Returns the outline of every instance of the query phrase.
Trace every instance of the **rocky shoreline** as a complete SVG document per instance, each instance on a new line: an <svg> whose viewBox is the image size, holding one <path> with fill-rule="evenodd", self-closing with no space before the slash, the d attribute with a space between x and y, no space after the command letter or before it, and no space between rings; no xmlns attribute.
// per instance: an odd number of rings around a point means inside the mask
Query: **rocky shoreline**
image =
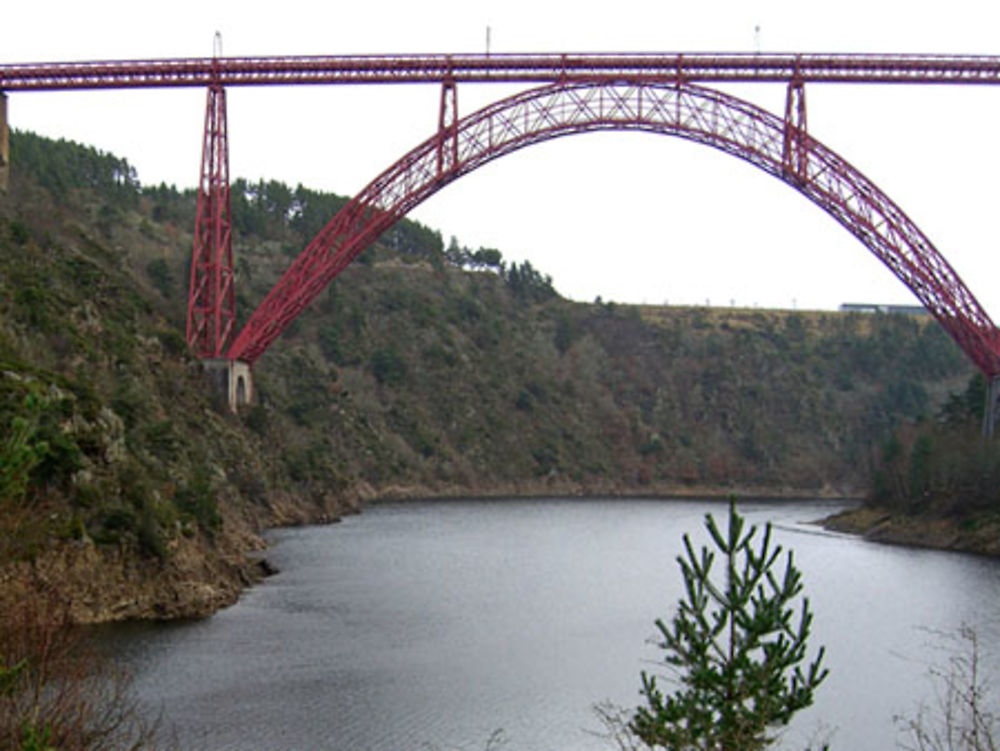
<svg viewBox="0 0 1000 751"><path fill-rule="evenodd" d="M203 618L235 603L245 589L276 572L264 555L266 545L260 533L266 528L338 522L344 514L358 513L364 504L412 499L544 497L641 497L720 499L733 495L742 500L761 498L814 498L854 500L828 489L680 487L598 488L543 482L484 489L426 487L414 485L357 489L347 498L316 505L287 498L272 504L265 519L227 519L224 533L213 539L176 537L163 559L142 558L126 548L99 547L88 539L62 543L29 562L23 561L0 569L0 591L7 597L35 596L42 591L67 604L72 621L88 624L130 620L165 620ZM915 517L866 506L856 506L817 522L828 530L857 535L874 542L958 551L1000 557L1000 518Z"/></svg>
<svg viewBox="0 0 1000 751"><path fill-rule="evenodd" d="M1000 517L989 515L970 517L959 517L944 515L909 515L886 509L867 506L860 506L834 515L820 522L826 529L857 535L874 542L970 553L991 556L1000 556Z"/></svg>
<svg viewBox="0 0 1000 751"><path fill-rule="evenodd" d="M360 504L356 498L336 499L331 496L307 501L276 493L269 498L266 513L232 505L222 506L225 522L217 534L174 535L167 543L162 557L140 555L134 545L98 545L90 538L60 540L29 558L0 565L0 610L22 598L43 598L76 624L92 624L133 620L170 620L203 618L235 603L245 589L276 571L263 555L266 545L260 533L267 528L337 522L343 515L356 512Z"/></svg>

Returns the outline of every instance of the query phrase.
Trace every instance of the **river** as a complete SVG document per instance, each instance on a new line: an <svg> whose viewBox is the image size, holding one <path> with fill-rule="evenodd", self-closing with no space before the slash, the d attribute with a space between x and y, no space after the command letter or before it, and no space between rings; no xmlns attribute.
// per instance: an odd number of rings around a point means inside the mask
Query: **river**
<svg viewBox="0 0 1000 751"><path fill-rule="evenodd" d="M615 747L592 734L602 729L591 707L604 699L626 707L639 703L640 671L655 669L654 619L670 617L682 590L676 562L683 532L704 543L703 514L726 515L724 503L654 500L563 500L446 501L375 505L337 525L277 530L269 534L269 557L281 572L245 593L237 605L196 623L120 625L106 634L120 659L132 669L141 702L162 711L186 750L482 751L495 731L505 738L504 751L595 751ZM740 509L753 523L773 522L777 540L795 553L815 615L813 645L825 644L830 676L817 692L815 705L797 716L780 747L801 750L815 735L830 736L831 749L880 751L897 747L893 715L913 716L918 702L934 699L928 667L945 662L941 635L968 623L980 633L987 673L1000 678L1000 664L991 648L1000 633L1000 562L972 556L878 545L826 532L809 523L841 507L835 503L747 502Z"/></svg>

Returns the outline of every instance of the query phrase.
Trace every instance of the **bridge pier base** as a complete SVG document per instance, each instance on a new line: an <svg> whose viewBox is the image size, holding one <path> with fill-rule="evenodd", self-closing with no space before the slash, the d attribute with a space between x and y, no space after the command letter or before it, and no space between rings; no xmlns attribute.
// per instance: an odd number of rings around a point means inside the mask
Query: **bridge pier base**
<svg viewBox="0 0 1000 751"><path fill-rule="evenodd" d="M202 360L202 365L205 371L217 392L223 395L231 411L236 414L239 409L252 403L254 393L250 364L241 360L232 360L220 358L207 358Z"/></svg>
<svg viewBox="0 0 1000 751"><path fill-rule="evenodd" d="M983 435L986 439L995 437L997 423L1000 416L1000 377L993 377L988 380L986 392L986 402L983 415Z"/></svg>
<svg viewBox="0 0 1000 751"><path fill-rule="evenodd" d="M7 193L9 182L9 167L10 163L9 144L9 128L7 118L7 96L2 92L0 92L0 192Z"/></svg>

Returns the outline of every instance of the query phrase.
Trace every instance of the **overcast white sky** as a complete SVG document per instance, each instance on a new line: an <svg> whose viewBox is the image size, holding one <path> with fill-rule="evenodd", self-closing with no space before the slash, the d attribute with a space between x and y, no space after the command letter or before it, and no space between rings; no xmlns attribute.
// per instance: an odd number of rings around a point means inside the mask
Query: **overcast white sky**
<svg viewBox="0 0 1000 751"><path fill-rule="evenodd" d="M834 308L842 302L913 302L910 292L841 226L789 187L737 159L679 139L645 134L605 133L558 139L499 160L448 187L416 210L412 216L471 247L498 247L508 259L526 259L553 276L558 290L574 299L773 307ZM844 0L834 3L775 0L556 2L541 0L368 0L364 2L135 2L38 0L7 4L0 19L0 62L211 56L215 30L223 34L223 55L484 52L489 25L493 52L632 51L768 51L775 52L1000 53L1000 7L996 2ZM806 88L810 132L874 180L931 238L995 320L1000 320L1000 187L1000 88L813 85ZM367 87L231 88L228 94L232 175L272 179L351 195L436 128L439 91L435 86ZM10 125L54 137L66 137L128 158L144 183L196 184L206 95L194 89L87 93L12 93L9 102ZM780 113L785 102L782 85L730 87L730 91ZM460 115L511 92L495 86L459 87Z"/></svg>

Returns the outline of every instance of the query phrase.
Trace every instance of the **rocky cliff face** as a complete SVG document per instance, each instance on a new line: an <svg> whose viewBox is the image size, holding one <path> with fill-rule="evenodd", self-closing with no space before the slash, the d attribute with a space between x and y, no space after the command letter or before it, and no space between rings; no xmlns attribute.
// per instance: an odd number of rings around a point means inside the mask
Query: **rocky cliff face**
<svg viewBox="0 0 1000 751"><path fill-rule="evenodd" d="M88 540L71 544L60 544L28 561L22 560L5 567L0 574L0 588L6 597L31 597L42 591L69 605L70 616L79 623L93 623L129 619L159 619L203 617L234 602L242 589L260 578L267 571L247 558L247 549L261 546L257 537L244 539L247 548L227 545L208 550L190 540L178 538L170 542L168 557L160 559L138 556L130 549L99 546Z"/></svg>

